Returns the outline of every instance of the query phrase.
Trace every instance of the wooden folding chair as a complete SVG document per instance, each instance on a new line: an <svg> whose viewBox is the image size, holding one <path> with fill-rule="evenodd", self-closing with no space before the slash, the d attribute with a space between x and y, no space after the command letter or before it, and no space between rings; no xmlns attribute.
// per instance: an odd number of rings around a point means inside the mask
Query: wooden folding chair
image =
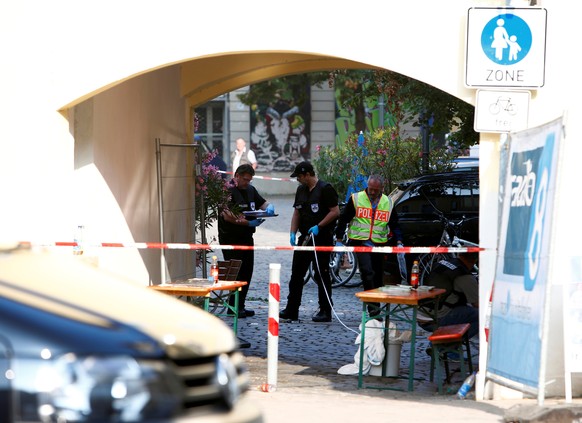
<svg viewBox="0 0 582 423"><path fill-rule="evenodd" d="M224 281L236 281L242 264L242 260L234 259L229 259L231 260L218 261L219 273L219 280ZM226 313L227 306L230 295L234 295L232 291L223 290L225 291L213 291L212 298L211 312L214 314L221 315Z"/></svg>
<svg viewBox="0 0 582 423"><path fill-rule="evenodd" d="M223 261L218 261L219 273L219 280L232 281L237 280L238 274L240 270L242 264L242 260L234 259Z"/></svg>
<svg viewBox="0 0 582 423"><path fill-rule="evenodd" d="M219 280L230 281L236 281L242 264L242 260L234 259L230 259L230 260L218 262L219 272ZM234 316L234 310L228 303L230 295L237 295L232 291L219 291L214 293L221 296L215 300L220 301L222 306L220 311L215 311L215 314L222 315L224 314L226 309L231 312L234 320L233 327L235 333L237 333L238 323L238 316ZM238 339L240 348L248 348L252 345L247 341L239 337Z"/></svg>
<svg viewBox="0 0 582 423"><path fill-rule="evenodd" d="M432 345L432 349L430 371L430 381L433 381L435 369L437 373L438 394L443 394L443 387L444 383L450 383L450 377L448 353L455 353L459 355L460 360L460 369L462 378L466 377L465 361L463 347L464 346L466 351L469 371L469 374L473 372L472 360L468 332L471 324L455 324L451 325L441 326L434 331L428 338ZM445 377L443 377L443 366L444 364Z"/></svg>

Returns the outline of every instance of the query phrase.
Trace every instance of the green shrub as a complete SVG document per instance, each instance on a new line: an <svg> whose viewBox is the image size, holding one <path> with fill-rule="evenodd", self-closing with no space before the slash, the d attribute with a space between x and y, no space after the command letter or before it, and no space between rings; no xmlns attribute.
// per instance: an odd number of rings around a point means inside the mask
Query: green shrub
<svg viewBox="0 0 582 423"><path fill-rule="evenodd" d="M400 138L395 127L374 130L371 134L364 134L364 142L362 146L358 145L358 136L354 134L350 135L344 146L328 147L317 147L317 153L313 161L318 177L332 184L338 192L340 199L345 198L349 185L354 183L358 178L366 178L372 174L378 174L383 176L385 180L385 194L391 192L399 181L411 178L422 173L422 143L420 138ZM444 148L431 145L428 168L430 173L451 170L455 153Z"/></svg>

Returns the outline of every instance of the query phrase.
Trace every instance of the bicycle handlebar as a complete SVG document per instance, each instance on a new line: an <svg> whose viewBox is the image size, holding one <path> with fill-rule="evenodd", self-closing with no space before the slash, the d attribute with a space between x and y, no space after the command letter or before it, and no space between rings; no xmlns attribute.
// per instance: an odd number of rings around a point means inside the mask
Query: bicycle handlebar
<svg viewBox="0 0 582 423"><path fill-rule="evenodd" d="M467 218L464 214L459 221L454 221L448 218L441 212L439 212L439 222L443 224L443 233L446 232L446 238L451 245L458 244L474 246L478 246L479 245L470 241L459 238L458 235L461 231L461 229L466 222L470 220L476 219L479 217L471 217Z"/></svg>
<svg viewBox="0 0 582 423"><path fill-rule="evenodd" d="M455 235L451 241L451 245L455 246L468 247L479 247L479 245L470 241L459 238Z"/></svg>
<svg viewBox="0 0 582 423"><path fill-rule="evenodd" d="M462 225L468 221L476 219L478 219L478 217L471 217L467 218L464 214L459 221L455 221L453 220L448 218L441 213L439 213L439 221L445 225L443 226L454 228L458 228L462 227Z"/></svg>

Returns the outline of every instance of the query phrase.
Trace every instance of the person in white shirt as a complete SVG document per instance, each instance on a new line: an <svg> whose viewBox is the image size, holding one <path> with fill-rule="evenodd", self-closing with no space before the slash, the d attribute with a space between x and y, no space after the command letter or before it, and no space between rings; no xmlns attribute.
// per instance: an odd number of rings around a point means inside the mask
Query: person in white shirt
<svg viewBox="0 0 582 423"><path fill-rule="evenodd" d="M238 138L236 141L236 150L231 154L232 170L236 170L240 165L245 164L250 164L255 170L257 167L257 160L255 155L253 151L246 148L246 141L242 138Z"/></svg>

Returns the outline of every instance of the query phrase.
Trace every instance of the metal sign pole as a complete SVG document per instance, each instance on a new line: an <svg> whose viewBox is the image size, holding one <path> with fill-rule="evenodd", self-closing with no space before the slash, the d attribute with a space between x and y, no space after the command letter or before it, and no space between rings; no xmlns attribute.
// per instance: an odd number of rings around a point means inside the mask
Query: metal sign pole
<svg viewBox="0 0 582 423"><path fill-rule="evenodd" d="M158 195L159 217L159 231L160 243L164 243L164 226L163 215L164 211L163 198L162 172L161 153L161 140L158 138L155 139L156 149L156 155L157 177ZM166 266L165 249L160 249L160 262L161 270L160 279L162 284L166 284Z"/></svg>

